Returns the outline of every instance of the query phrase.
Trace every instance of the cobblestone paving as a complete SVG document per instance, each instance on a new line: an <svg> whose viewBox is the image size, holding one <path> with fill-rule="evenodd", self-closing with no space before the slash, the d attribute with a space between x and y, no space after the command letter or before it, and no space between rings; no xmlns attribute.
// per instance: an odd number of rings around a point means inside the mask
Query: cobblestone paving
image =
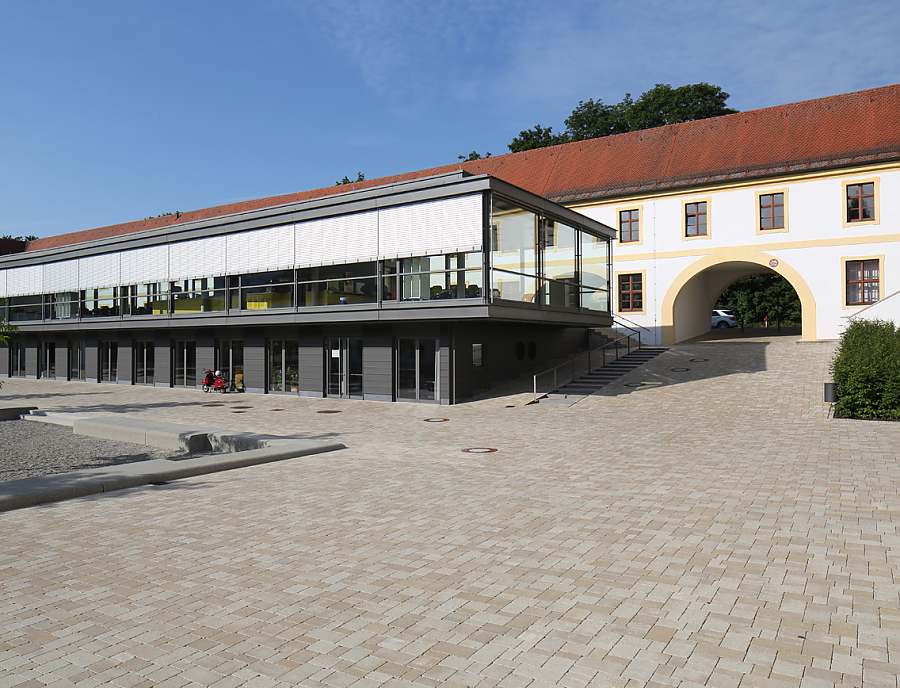
<svg viewBox="0 0 900 688"><path fill-rule="evenodd" d="M450 407L246 395L215 397L192 391L16 380L4 384L4 401L61 409L115 412L176 421L189 418L233 429L337 438L347 450L0 514L0 688L15 686L405 686L598 687L609 686L896 686L900 667L900 497L900 424L829 419L821 395L833 346L795 343L795 338L729 338L679 345L575 406L525 405L527 394ZM495 454L464 454L468 447L496 447Z"/></svg>

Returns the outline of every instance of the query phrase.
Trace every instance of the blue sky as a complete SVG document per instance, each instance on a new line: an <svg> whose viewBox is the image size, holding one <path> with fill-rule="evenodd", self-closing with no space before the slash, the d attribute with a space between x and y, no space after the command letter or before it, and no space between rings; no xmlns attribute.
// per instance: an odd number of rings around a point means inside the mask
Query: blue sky
<svg viewBox="0 0 900 688"><path fill-rule="evenodd" d="M580 99L596 98L615 104L628 92L636 96L657 84L714 83L731 93L730 106L747 110L900 82L900 13L895 0L876 0L856 5L826 0L557 1L535 0L132 0L0 0L0 87L0 234L48 236L158 215L333 185L338 179L361 172L371 178L455 162L471 150L501 154L518 131L539 123L557 130Z"/></svg>

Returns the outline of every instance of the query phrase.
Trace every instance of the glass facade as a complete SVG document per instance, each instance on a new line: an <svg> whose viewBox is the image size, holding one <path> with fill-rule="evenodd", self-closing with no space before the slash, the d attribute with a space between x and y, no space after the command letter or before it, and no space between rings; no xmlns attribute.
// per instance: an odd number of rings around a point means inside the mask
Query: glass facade
<svg viewBox="0 0 900 688"><path fill-rule="evenodd" d="M494 196L492 200L491 233L491 300L504 300L528 303L544 307L601 311L609 311L609 288L610 258L609 241L520 207L501 197Z"/></svg>
<svg viewBox="0 0 900 688"><path fill-rule="evenodd" d="M210 277L201 277L10 297L0 310L11 322L212 315L232 312L279 311L349 306L376 308L440 301L478 300L482 303L513 301L539 308L609 311L610 241L492 193L485 251L480 250L405 256L361 262Z"/></svg>

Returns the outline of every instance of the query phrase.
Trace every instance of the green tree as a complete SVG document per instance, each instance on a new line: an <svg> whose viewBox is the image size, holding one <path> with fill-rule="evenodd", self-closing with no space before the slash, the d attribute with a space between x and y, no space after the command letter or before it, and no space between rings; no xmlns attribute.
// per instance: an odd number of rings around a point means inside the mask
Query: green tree
<svg viewBox="0 0 900 688"><path fill-rule="evenodd" d="M527 150L545 147L569 142L568 134L553 135L551 126L545 129L540 125L537 125L531 129L521 131L518 137L515 137L508 147L512 152L521 152Z"/></svg>
<svg viewBox="0 0 900 688"><path fill-rule="evenodd" d="M7 239L19 241L33 241L38 239L39 237L35 235L15 236L7 234L0 236L0 239Z"/></svg>
<svg viewBox="0 0 900 688"><path fill-rule="evenodd" d="M490 158L492 154L490 152L486 152L486 154L482 155L474 150L467 155L459 155L458 159L466 162L471 161L482 159Z"/></svg>
<svg viewBox="0 0 900 688"><path fill-rule="evenodd" d="M354 180L349 179L347 176L344 176L342 180L336 182L335 184L336 186L345 185L358 182L365 181L365 176L362 172L358 172L358 177Z"/></svg>
<svg viewBox="0 0 900 688"><path fill-rule="evenodd" d="M762 326L767 318L770 324L774 322L780 330L782 324L793 325L801 324L801 305L795 290L784 277L774 274L757 274L741 278L725 289L718 299L715 308L731 310L742 329L748 326Z"/></svg>
<svg viewBox="0 0 900 688"><path fill-rule="evenodd" d="M622 101L614 105L605 104L601 99L581 101L565 121L566 129L562 134L552 134L552 127L545 128L540 125L522 131L508 146L513 153L543 147L695 120L738 112L726 106L729 94L717 86L702 82L673 88L670 84L658 84L634 101L628 92Z"/></svg>

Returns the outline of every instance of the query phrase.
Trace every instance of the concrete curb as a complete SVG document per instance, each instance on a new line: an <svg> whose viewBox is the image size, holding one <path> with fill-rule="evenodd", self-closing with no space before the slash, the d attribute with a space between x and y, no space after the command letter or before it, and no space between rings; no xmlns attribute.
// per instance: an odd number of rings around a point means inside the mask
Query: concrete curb
<svg viewBox="0 0 900 688"><path fill-rule="evenodd" d="M230 432L212 429L201 430L184 425L123 417L88 418L80 416L75 419L73 428L76 433L178 450L226 452L196 458L177 460L158 459L0 483L0 511L4 511L144 485L163 482L337 450L346 447L342 443Z"/></svg>

